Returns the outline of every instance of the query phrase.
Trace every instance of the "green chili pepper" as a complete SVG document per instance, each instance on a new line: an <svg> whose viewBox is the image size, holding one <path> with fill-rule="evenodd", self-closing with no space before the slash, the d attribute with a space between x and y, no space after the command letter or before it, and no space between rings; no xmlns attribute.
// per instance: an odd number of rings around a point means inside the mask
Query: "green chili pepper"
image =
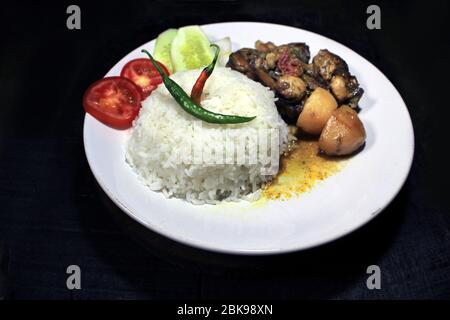
<svg viewBox="0 0 450 320"><path fill-rule="evenodd" d="M257 117L249 117L230 115L221 114L212 112L207 110L193 102L189 96L176 82L169 78L147 50L143 49L142 52L146 53L149 57L152 63L155 67L161 76L164 84L168 91L183 109L190 114L199 119L209 123L226 124L235 124L249 122Z"/></svg>

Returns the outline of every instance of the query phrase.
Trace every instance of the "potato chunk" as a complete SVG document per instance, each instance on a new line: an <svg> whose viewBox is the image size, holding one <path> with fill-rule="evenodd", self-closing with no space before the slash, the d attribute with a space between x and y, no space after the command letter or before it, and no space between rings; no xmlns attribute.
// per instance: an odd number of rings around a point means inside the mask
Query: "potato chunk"
<svg viewBox="0 0 450 320"><path fill-rule="evenodd" d="M326 155L344 155L351 154L364 144L366 137L366 135L364 127L356 112L349 106L344 105L334 111L332 115L327 122L321 134L319 141L319 147Z"/></svg>
<svg viewBox="0 0 450 320"><path fill-rule="evenodd" d="M297 126L303 129L307 133L316 135L320 134L326 123L330 117L333 111L337 109L338 105L335 99L332 94L328 91L322 88L318 87L311 94L306 101L304 105L303 111L301 112L297 121Z"/></svg>

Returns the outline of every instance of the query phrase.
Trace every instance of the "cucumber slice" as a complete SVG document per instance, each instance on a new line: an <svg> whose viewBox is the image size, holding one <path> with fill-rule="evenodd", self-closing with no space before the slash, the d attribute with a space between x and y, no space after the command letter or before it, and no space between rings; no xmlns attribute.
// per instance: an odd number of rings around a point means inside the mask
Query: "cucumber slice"
<svg viewBox="0 0 450 320"><path fill-rule="evenodd" d="M171 46L172 42L175 37L177 33L177 29L169 29L158 35L155 46L154 51L154 58L166 66L169 72L173 73L174 69L172 63L170 54Z"/></svg>
<svg viewBox="0 0 450 320"><path fill-rule="evenodd" d="M205 66L211 63L214 55L208 39L199 26L188 26L179 29L172 43L171 50L171 55L172 63L176 72L181 71L195 69Z"/></svg>
<svg viewBox="0 0 450 320"><path fill-rule="evenodd" d="M226 37L221 39L214 42L213 43L219 46L220 50L220 52L218 60L218 65L221 66L225 66L228 61L229 57L231 53L232 47L231 39L228 37Z"/></svg>

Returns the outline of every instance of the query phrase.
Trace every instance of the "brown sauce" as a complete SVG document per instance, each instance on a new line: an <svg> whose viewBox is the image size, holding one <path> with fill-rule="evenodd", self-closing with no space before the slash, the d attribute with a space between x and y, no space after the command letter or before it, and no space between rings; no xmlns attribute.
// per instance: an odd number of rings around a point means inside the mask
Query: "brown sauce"
<svg viewBox="0 0 450 320"><path fill-rule="evenodd" d="M346 164L346 159L333 157L329 157L319 154L318 141L300 139L294 143L293 147L289 153L281 157L279 174L274 179L262 188L262 198L268 200L286 200L300 195L305 192L309 191L319 182L324 180L339 171Z"/></svg>

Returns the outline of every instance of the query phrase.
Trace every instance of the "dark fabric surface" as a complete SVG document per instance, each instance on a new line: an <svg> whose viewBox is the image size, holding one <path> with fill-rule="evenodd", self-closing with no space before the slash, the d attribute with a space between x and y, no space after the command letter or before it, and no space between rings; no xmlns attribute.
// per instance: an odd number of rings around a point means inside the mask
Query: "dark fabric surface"
<svg viewBox="0 0 450 320"><path fill-rule="evenodd" d="M163 1L77 2L82 11L82 30L69 32L65 27L67 0L51 5L44 2L18 2L3 5L0 14L0 242L5 243L0 252L3 268L0 277L0 299L9 282L9 299L156 299L179 298L376 299L448 299L450 295L450 223L448 199L447 146L448 111L449 35L445 28L449 22L449 4L445 1L378 1L382 14L382 30L369 31L366 27L366 9L370 2L326 1L297 1L290 3L267 1L252 2L232 1L213 2L203 1L170 2ZM261 21L285 24L313 31L343 43L375 64L393 83L402 95L410 111L414 126L416 146L412 171L402 190L389 207L372 222L348 236L325 246L303 252L271 257L238 257L209 253L178 244L146 230L132 221L115 206L98 187L85 159L82 138L83 111L81 107L81 96L89 84L102 76L121 58L134 48L155 37L166 28L224 21ZM75 264L82 269L82 289L70 291L66 287L66 267ZM375 263L381 267L382 290L366 289L366 267Z"/></svg>

